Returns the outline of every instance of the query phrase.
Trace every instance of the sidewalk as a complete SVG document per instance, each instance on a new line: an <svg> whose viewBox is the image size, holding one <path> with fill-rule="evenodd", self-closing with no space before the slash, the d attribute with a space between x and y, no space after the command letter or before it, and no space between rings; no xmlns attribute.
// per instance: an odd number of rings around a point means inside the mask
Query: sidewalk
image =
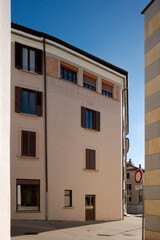
<svg viewBox="0 0 160 240"><path fill-rule="evenodd" d="M140 215L128 215L125 219L121 221L107 222L76 222L54 221L48 221L50 222L42 221L12 221L12 234L21 236L15 236L10 239L15 240L76 240L100 240L98 239L105 240L142 240L142 228L141 230L142 223L142 219Z"/></svg>

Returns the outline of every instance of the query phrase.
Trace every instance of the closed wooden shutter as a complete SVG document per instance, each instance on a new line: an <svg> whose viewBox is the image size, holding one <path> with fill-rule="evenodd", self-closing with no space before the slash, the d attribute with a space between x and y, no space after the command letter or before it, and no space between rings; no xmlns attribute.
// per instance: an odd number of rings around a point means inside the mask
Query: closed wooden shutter
<svg viewBox="0 0 160 240"><path fill-rule="evenodd" d="M18 87L15 87L15 112L19 113L22 112L22 88Z"/></svg>
<svg viewBox="0 0 160 240"><path fill-rule="evenodd" d="M26 131L22 131L21 134L21 155L24 156L28 156L29 143L28 138L28 132Z"/></svg>
<svg viewBox="0 0 160 240"><path fill-rule="evenodd" d="M36 73L41 74L42 74L42 51L37 49L36 50L36 60L35 58L36 64Z"/></svg>
<svg viewBox="0 0 160 240"><path fill-rule="evenodd" d="M90 150L90 169L93 169L94 171L95 167L95 150Z"/></svg>
<svg viewBox="0 0 160 240"><path fill-rule="evenodd" d="M29 156L31 156L35 157L36 155L36 132L29 132Z"/></svg>
<svg viewBox="0 0 160 240"><path fill-rule="evenodd" d="M96 130L99 131L100 131L100 112L96 111Z"/></svg>
<svg viewBox="0 0 160 240"><path fill-rule="evenodd" d="M15 42L15 67L19 69L22 69L22 45L19 43Z"/></svg>
<svg viewBox="0 0 160 240"><path fill-rule="evenodd" d="M81 107L81 125L84 129L86 126L86 108L82 106Z"/></svg>
<svg viewBox="0 0 160 240"><path fill-rule="evenodd" d="M43 103L42 105L43 101L42 96L42 92L36 92L36 102L35 111L37 116L42 116L42 115L43 107L42 109Z"/></svg>
<svg viewBox="0 0 160 240"><path fill-rule="evenodd" d="M95 150L90 149L86 149L86 169L90 169L95 170Z"/></svg>
<svg viewBox="0 0 160 240"><path fill-rule="evenodd" d="M90 150L88 149L86 149L86 169L90 169Z"/></svg>

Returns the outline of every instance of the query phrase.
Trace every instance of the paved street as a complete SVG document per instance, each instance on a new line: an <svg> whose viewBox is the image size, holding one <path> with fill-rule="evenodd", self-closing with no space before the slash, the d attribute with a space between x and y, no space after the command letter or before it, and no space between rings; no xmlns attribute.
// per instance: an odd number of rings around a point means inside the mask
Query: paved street
<svg viewBox="0 0 160 240"><path fill-rule="evenodd" d="M98 239L105 240L141 240L142 232L141 228L142 224L142 219L140 215L128 215L123 221L105 222L77 222L55 221L48 221L50 222L42 221L12 221L12 240L55 240L96 240L100 240Z"/></svg>

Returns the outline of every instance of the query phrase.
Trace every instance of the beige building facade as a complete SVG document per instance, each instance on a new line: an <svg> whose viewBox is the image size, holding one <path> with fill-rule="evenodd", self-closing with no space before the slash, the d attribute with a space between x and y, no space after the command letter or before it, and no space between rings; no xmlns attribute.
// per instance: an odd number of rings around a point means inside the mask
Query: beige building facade
<svg viewBox="0 0 160 240"><path fill-rule="evenodd" d="M60 220L118 220L123 218L124 165L125 143L125 138L128 133L128 76L127 72L108 63L49 35L26 28L16 24L12 24L12 35L11 48L12 54L11 81L11 197L12 219L37 219Z"/></svg>
<svg viewBox="0 0 160 240"><path fill-rule="evenodd" d="M160 0L152 0L146 8L142 12L145 16L145 238L150 240L155 239L160 239L160 227L159 223L160 215L160 197L159 193L160 185L160 135L159 131L160 121L160 103L159 99L160 87L160 26Z"/></svg>

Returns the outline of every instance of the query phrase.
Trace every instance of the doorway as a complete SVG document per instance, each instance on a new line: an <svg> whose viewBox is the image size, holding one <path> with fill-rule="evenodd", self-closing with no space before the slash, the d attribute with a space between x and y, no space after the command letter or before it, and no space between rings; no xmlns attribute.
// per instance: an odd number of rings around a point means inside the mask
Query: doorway
<svg viewBox="0 0 160 240"><path fill-rule="evenodd" d="M85 198L85 219L86 221L91 220L95 220L95 195L86 195Z"/></svg>

